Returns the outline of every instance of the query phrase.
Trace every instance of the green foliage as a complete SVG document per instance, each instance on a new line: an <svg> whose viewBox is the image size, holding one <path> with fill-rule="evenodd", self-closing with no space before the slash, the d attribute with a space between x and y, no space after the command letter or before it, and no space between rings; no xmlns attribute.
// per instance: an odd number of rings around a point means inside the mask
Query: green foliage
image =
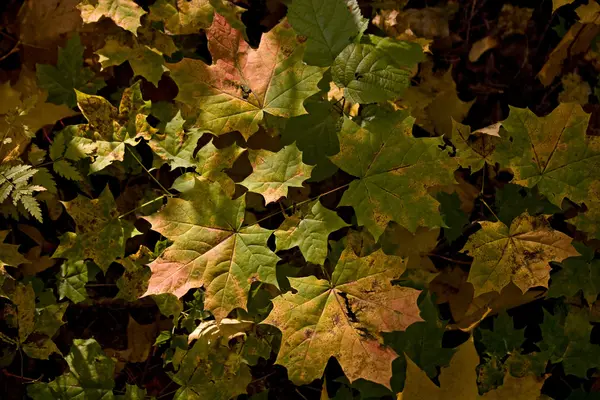
<svg viewBox="0 0 600 400"><path fill-rule="evenodd" d="M64 104L70 107L76 106L77 100L76 101L75 89L89 94L93 94L106 85L101 78L95 76L94 71L87 67L82 67L84 48L81 43L79 35L74 35L67 43L65 47L60 49L58 53L58 60L56 66L45 64L40 64L36 66L36 71L37 77L40 87L48 91L48 101L57 104Z"/></svg>

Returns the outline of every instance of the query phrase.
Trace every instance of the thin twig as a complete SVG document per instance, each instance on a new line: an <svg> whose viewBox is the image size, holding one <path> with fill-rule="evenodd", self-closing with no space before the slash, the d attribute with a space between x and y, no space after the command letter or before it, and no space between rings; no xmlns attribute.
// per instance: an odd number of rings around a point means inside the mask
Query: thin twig
<svg viewBox="0 0 600 400"><path fill-rule="evenodd" d="M169 197L173 197L173 194L168 191L150 172L142 163L128 146L124 147L129 150L130 153L133 157L147 173L159 186L166 194Z"/></svg>
<svg viewBox="0 0 600 400"><path fill-rule="evenodd" d="M21 43L20 39L13 47L9 52L4 55L0 57L0 61L2 61L4 60L14 53L18 52L19 51L19 47Z"/></svg>
<svg viewBox="0 0 600 400"><path fill-rule="evenodd" d="M153 203L168 196L166 195L161 195L161 196L143 204L123 214L118 217L120 219L136 211Z"/></svg>
<svg viewBox="0 0 600 400"><path fill-rule="evenodd" d="M428 253L427 256L434 257L446 260L454 263L466 265L470 265L472 263L470 262L459 260L453 259L437 254L432 253Z"/></svg>
<svg viewBox="0 0 600 400"><path fill-rule="evenodd" d="M496 219L497 221L501 221L500 220L498 217L487 203L482 197L481 199L481 201L488 209Z"/></svg>
<svg viewBox="0 0 600 400"><path fill-rule="evenodd" d="M258 224L272 217L280 214L294 207L296 207L315 200L320 198L321 197L325 196L342 189L347 187L350 185L349 183L331 190L325 193L321 194L317 196L295 204L291 206L281 210L273 213L255 222L254 224Z"/></svg>

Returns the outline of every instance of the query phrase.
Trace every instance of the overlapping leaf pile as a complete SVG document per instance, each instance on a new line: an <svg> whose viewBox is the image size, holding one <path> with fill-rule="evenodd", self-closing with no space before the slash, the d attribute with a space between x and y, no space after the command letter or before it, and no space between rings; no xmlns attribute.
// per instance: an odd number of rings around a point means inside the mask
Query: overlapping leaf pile
<svg viewBox="0 0 600 400"><path fill-rule="evenodd" d="M3 12L17 18L0 33L16 42L0 62L17 67L2 70L0 90L0 304L4 318L0 324L0 390L20 388L5 398L60 399L318 399L593 399L598 395L600 348L597 330L600 286L600 137L593 135L589 84L571 70L577 53L593 59L599 4L562 1L533 10L507 5L495 6L494 30L471 39L471 22L481 10L472 3L465 40L454 1L435 7L403 9L403 1L308 0L239 3L226 0L32 0L12 2ZM461 101L453 75L440 55L466 51L456 69L492 70L495 52L527 35L529 16L557 11L566 15L575 9L579 19L567 33L563 16L554 17L556 34L565 36L542 64L531 61L539 76L528 78L552 105L543 115L509 100L494 114L480 118L493 84L475 81L471 89L490 85L483 96ZM562 95L548 98L559 84Z"/></svg>

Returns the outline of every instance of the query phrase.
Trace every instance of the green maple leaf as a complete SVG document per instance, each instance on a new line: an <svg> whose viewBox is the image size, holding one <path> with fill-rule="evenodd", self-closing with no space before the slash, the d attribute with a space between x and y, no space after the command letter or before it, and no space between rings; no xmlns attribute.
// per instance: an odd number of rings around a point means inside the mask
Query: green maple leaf
<svg viewBox="0 0 600 400"><path fill-rule="evenodd" d="M360 378L372 381L390 388L390 380L392 372L392 362L397 356L395 352L381 344L380 332L404 330L413 323L421 320L416 302L420 291L412 288L392 286L391 281L397 278L404 272L405 266L401 258L385 255L381 250L364 257L358 257L349 246L341 255L329 281L314 277L288 278L295 292L287 292L273 299L274 308L263 323L275 326L283 332L282 344L276 362L287 368L289 378L297 385L306 384L320 378L330 357L335 356L351 383Z"/></svg>
<svg viewBox="0 0 600 400"><path fill-rule="evenodd" d="M90 173L98 172L115 162L124 160L126 145L136 145L138 138L143 137L148 139L157 131L145 120L150 111L150 103L143 100L140 89L140 82L136 83L125 90L118 110L103 97L85 94L77 91L78 106L89 123L73 126L71 134L93 140L95 146L94 161L90 166Z"/></svg>
<svg viewBox="0 0 600 400"><path fill-rule="evenodd" d="M307 165L302 162L302 153L298 150L297 145L293 144L283 148L277 152L273 152L266 150L249 150L249 159L254 171L239 184L246 187L249 191L261 194L264 197L266 204L277 201L282 197L287 196L289 187L302 187L302 183L310 177L311 172L314 167Z"/></svg>
<svg viewBox="0 0 600 400"><path fill-rule="evenodd" d="M124 395L119 395L115 397L118 400L143 400L147 398L146 389L135 385L126 384L126 391Z"/></svg>
<svg viewBox="0 0 600 400"><path fill-rule="evenodd" d="M524 328L520 329L515 329L512 318L506 312L502 312L498 317L494 319L492 330L484 329L480 329L481 337L481 342L485 347L488 354L494 357L502 358L506 355L514 352L519 353L521 346L525 340L524 333Z"/></svg>
<svg viewBox="0 0 600 400"><path fill-rule="evenodd" d="M202 29L208 28L212 22L214 10L209 0L159 0L150 6L150 19L154 21L162 21L164 25L164 29L167 34L174 35L196 34Z"/></svg>
<svg viewBox="0 0 600 400"><path fill-rule="evenodd" d="M235 348L231 349L219 338L211 342L208 338L200 337L193 346L183 357L177 373L172 376L173 380L181 386L175 394L173 399L180 400L202 400L206 399L223 400L228 400L246 392L246 387L250 382L252 378L249 367L244 362L243 358L237 353Z"/></svg>
<svg viewBox="0 0 600 400"><path fill-rule="evenodd" d="M510 226L500 222L480 222L482 229L471 236L464 248L474 259L469 274L468 281L473 284L476 297L483 293L494 291L499 292L507 285L512 282L524 292L533 287L538 286L547 287L550 269L549 262L553 261L559 262L568 257L575 256L579 254L571 244L572 239L568 236L551 228L545 216L533 217L525 213L513 221Z"/></svg>
<svg viewBox="0 0 600 400"><path fill-rule="evenodd" d="M103 69L121 64L128 61L133 71L136 76L142 76L157 87L163 73L168 70L164 65L164 60L162 52L149 46L137 43L132 46L127 45L116 39L109 39L102 48L95 52L99 55L99 61Z"/></svg>
<svg viewBox="0 0 600 400"><path fill-rule="evenodd" d="M69 232L62 235L60 245L53 254L53 258L65 258L72 262L76 262L81 260L92 259L104 272L115 259L124 257L126 240L131 237L140 234L130 221L119 218L119 212L110 189L106 186L98 198L92 199L80 195L72 201L63 202L65 208L74 220L76 225L75 233Z"/></svg>
<svg viewBox="0 0 600 400"><path fill-rule="evenodd" d="M522 213L527 212L531 215L548 214L561 213L561 209L548 201L545 197L539 195L537 188L530 189L514 184L507 184L496 191L496 202L497 215L500 220L508 225L517 217Z"/></svg>
<svg viewBox="0 0 600 400"><path fill-rule="evenodd" d="M418 44L414 43L399 41L389 38L380 38L373 36L368 36L365 43L350 44L337 56L331 68L333 80L337 86L344 88L345 97L355 103L368 103L381 102L399 97L410 84L410 79L412 75L411 69L423 59L422 49Z"/></svg>
<svg viewBox="0 0 600 400"><path fill-rule="evenodd" d="M335 212L325 208L318 200L307 205L304 212L301 210L294 215L288 216L275 232L276 242L276 251L289 249L298 246L306 261L312 263L322 265L327 257L327 241L329 234L342 228L349 225L342 220Z"/></svg>
<svg viewBox="0 0 600 400"><path fill-rule="evenodd" d="M203 133L197 129L193 129L187 133L183 127L185 122L179 111L172 120L167 123L163 132L158 132L154 134L149 142L149 146L162 162L155 163L154 167L159 167L164 162L168 163L172 170L179 167L187 168L195 165L193 154L199 140Z"/></svg>
<svg viewBox="0 0 600 400"><path fill-rule="evenodd" d="M181 298L189 289L203 286L206 291L206 307L219 320L227 316L230 311L237 307L245 309L250 286L253 281L258 280L275 283L275 266L279 258L267 247L267 241L272 232L257 225L242 227L245 207L245 197L232 200L225 194L218 183L212 183L200 177L192 190L184 193L180 199L169 199L166 207L156 214L145 218L152 224L152 228L175 242L150 264L152 274L146 294L172 293Z"/></svg>
<svg viewBox="0 0 600 400"><path fill-rule="evenodd" d="M362 16L355 0L295 0L288 9L288 19L295 31L308 38L306 50L304 56L304 61L309 64L323 67L330 66L338 54L350 43L351 39L366 29L368 22Z"/></svg>
<svg viewBox="0 0 600 400"><path fill-rule="evenodd" d="M451 244L462 235L464 227L469 224L469 215L461 209L461 201L459 196L456 192L450 193L440 192L434 196L440 203L440 212L445 226L444 229L444 236Z"/></svg>
<svg viewBox="0 0 600 400"><path fill-rule="evenodd" d="M501 123L506 131L504 145L496 148L494 157L502 166L511 168L514 173L514 183L527 187L538 186L540 193L546 196L554 204L560 207L563 199L568 198L575 202L589 202L588 192L591 184L598 180L598 170L600 166L600 138L586 135L589 116L582 110L581 106L573 103L561 104L548 116L538 117L530 110L511 107L509 117Z"/></svg>
<svg viewBox="0 0 600 400"><path fill-rule="evenodd" d="M94 94L98 90L104 87L105 83L102 79L94 77L94 73L89 67L83 67L83 60L84 48L81 43L79 35L75 34L68 41L65 47L58 50L58 60L56 66L45 64L36 64L36 74L40 87L48 92L48 101L57 104L65 104L70 107L74 107L77 102L76 95L74 89L90 94Z"/></svg>
<svg viewBox="0 0 600 400"><path fill-rule="evenodd" d="M556 311L554 315L544 310L544 322L540 325L543 340L538 345L546 359L555 364L561 362L563 366L565 374L571 374L586 379L588 369L600 366L600 346L590 343L590 337L592 329L589 318L589 313L585 310L577 310L571 307L567 315L562 311Z"/></svg>
<svg viewBox="0 0 600 400"><path fill-rule="evenodd" d="M589 191L587 197L589 200L585 202L588 210L584 213L581 213L574 218L569 220L569 222L574 224L578 229L588 233L593 237L600 240L600 182L597 180L590 185Z"/></svg>
<svg viewBox="0 0 600 400"><path fill-rule="evenodd" d="M382 334L386 344L393 348L399 354L403 354L409 358L431 378L433 378L438 375L438 367L448 365L456 350L451 348L443 348L442 343L443 334L446 330L446 323L439 319L436 306L432 301L429 295L420 300L419 307L422 310L420 314L424 321L419 321L412 324L404 331L386 333Z"/></svg>
<svg viewBox="0 0 600 400"><path fill-rule="evenodd" d="M600 290L600 259L594 259L594 251L582 245L576 244L576 248L582 256L566 258L561 264L562 269L551 275L551 284L548 293L548 297L574 296L581 290L589 305L594 303Z"/></svg>
<svg viewBox="0 0 600 400"><path fill-rule="evenodd" d="M308 66L302 62L305 45L301 43L285 20L263 36L260 45L255 51L243 40L241 32L231 27L224 17L217 14L207 32L209 49L214 63L210 66L199 60L185 59L176 64L168 64L173 79L179 87L178 100L188 105L199 108L200 112L196 125L201 128L205 128L217 135L238 130L246 139L258 130L258 125L263 119L265 113L287 118L307 113L302 105L302 101L318 91L317 84L322 76L321 68Z"/></svg>
<svg viewBox="0 0 600 400"><path fill-rule="evenodd" d="M137 35L137 30L141 25L140 19L146 12L132 0L82 0L77 7L81 13L81 17L85 23L92 23L97 22L103 17L112 19L114 23L122 28L131 32L132 34Z"/></svg>
<svg viewBox="0 0 600 400"><path fill-rule="evenodd" d="M399 111L389 115L390 121L383 124L392 128L382 129L377 123L377 119L363 127L346 118L338 135L341 149L340 153L330 158L340 169L360 179L352 182L340 201L340 206L352 206L356 213L359 225L364 225L376 240L382 234L389 221L394 221L415 233L418 226L433 227L443 226L443 220L438 211L439 203L432 197L428 195L428 190L435 185L450 184L454 183L455 160L448 156L447 150L441 150L444 141L440 138L415 138L410 135L414 119L410 117L405 112Z"/></svg>
<svg viewBox="0 0 600 400"><path fill-rule="evenodd" d="M35 400L45 400L50 399L69 400L79 398L89 400L111 400L115 398L113 394L115 361L105 355L99 344L93 339L75 339L69 353L65 358L70 371L49 383L42 383L38 382L28 386L27 394Z"/></svg>
<svg viewBox="0 0 600 400"><path fill-rule="evenodd" d="M471 132L470 126L461 124L452 119L452 142L457 151L457 160L461 167L466 168L471 168L472 173L479 170L486 164L494 165L495 161L491 156L494 151L496 144L503 139L498 136L490 135L480 131Z"/></svg>
<svg viewBox="0 0 600 400"><path fill-rule="evenodd" d="M340 116L333 108L331 103L326 101L314 100L312 98L305 101L304 105L308 114L298 116L290 119L281 133L281 140L284 145L288 145L295 142L298 149L302 151L302 161L306 164L315 166L312 172L311 181L320 181L332 175L338 168L329 160L329 156L333 156L339 152L339 142L336 134L340 120Z"/></svg>
<svg viewBox="0 0 600 400"><path fill-rule="evenodd" d="M238 158L246 149L239 147L235 143L230 146L223 148L217 148L211 141L199 149L192 161L197 173L186 173L176 179L172 187L180 192L185 193L194 189L196 185L198 175L211 182L215 182L219 184L224 192L232 198L235 192L235 182L223 171L232 167L234 163Z"/></svg>

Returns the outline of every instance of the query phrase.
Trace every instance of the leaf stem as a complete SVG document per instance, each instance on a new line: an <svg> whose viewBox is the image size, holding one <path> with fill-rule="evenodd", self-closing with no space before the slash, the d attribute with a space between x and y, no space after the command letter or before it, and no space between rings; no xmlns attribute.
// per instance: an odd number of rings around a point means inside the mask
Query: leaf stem
<svg viewBox="0 0 600 400"><path fill-rule="evenodd" d="M487 203L482 197L481 199L481 201L488 209L496 219L499 223L500 221L500 219L498 217Z"/></svg>
<svg viewBox="0 0 600 400"><path fill-rule="evenodd" d="M140 209L157 201L166 197L170 197L167 195L162 195L158 197L139 206L119 216L118 219L120 219Z"/></svg>
<svg viewBox="0 0 600 400"><path fill-rule="evenodd" d="M449 258L438 254L431 253L427 253L427 256L439 258L444 260L458 264L469 265L472 263L470 262Z"/></svg>
<svg viewBox="0 0 600 400"><path fill-rule="evenodd" d="M292 205L286 208L282 209L256 221L254 224L258 224L274 216L281 214L290 209L304 204L313 201L322 197L330 194L347 187L351 184L349 183L348 183L324 193L317 196Z"/></svg>
<svg viewBox="0 0 600 400"><path fill-rule="evenodd" d="M128 150L133 157L140 165L146 172L159 186L166 194L166 196L171 197L175 196L169 192L150 172L142 163L134 153L128 146L124 147Z"/></svg>

